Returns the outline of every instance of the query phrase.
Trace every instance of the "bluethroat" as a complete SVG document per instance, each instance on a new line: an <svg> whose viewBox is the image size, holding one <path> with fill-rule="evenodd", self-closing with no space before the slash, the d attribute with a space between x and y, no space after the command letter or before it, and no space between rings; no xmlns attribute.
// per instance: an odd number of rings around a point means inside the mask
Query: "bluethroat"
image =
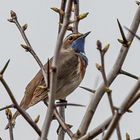
<svg viewBox="0 0 140 140"><path fill-rule="evenodd" d="M67 36L64 40L60 51L59 57L58 72L57 77L57 81L56 96L55 94L56 100L60 99L62 100L76 89L79 85L83 79L85 74L86 69L88 62L88 60L85 54L85 37L91 32L88 32L84 34L78 33L73 33ZM42 88L40 87L45 87L45 82L42 73L42 71L40 70L31 81L30 81L25 90L25 93L23 98L20 104L20 107L25 110L41 101L48 99L48 88ZM14 124L15 122L15 120L18 115L20 115L18 111L17 110L13 116L12 121ZM53 58L53 57L52 57L49 62L50 68ZM44 66L45 70L46 68L47 70L48 64L47 62ZM8 129L8 124L7 127Z"/></svg>

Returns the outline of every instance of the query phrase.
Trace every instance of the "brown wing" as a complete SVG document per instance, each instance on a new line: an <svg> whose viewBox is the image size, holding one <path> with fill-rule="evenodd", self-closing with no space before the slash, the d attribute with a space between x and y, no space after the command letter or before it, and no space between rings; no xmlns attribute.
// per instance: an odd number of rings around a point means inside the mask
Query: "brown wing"
<svg viewBox="0 0 140 140"><path fill-rule="evenodd" d="M43 75L41 70L39 70L39 71L34 78L30 81L25 90L25 94L20 104L21 107L25 109L26 109L35 104L41 100L42 100L41 96L39 99L38 97L43 93L46 91L47 91L47 87L46 86L44 80ZM48 63L47 62L44 66L46 70L48 66ZM52 60L52 59L51 57L49 64L51 64ZM46 88L44 88L42 87L46 87Z"/></svg>

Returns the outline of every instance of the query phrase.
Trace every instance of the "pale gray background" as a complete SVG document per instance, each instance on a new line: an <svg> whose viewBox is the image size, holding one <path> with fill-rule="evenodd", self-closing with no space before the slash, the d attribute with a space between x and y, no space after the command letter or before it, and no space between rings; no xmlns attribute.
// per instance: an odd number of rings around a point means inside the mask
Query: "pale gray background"
<svg viewBox="0 0 140 140"><path fill-rule="evenodd" d="M1 0L0 3L0 68L2 68L6 61L10 58L11 60L10 64L4 76L18 101L19 102L23 96L25 87L30 80L35 74L39 68L37 64L30 54L25 52L22 48L19 47L21 43L24 43L14 24L7 22L7 17L8 19L10 10L14 10L17 12L19 21L23 24L27 22L29 26L26 32L33 47L41 59L44 64L49 56L50 58L53 54L56 40L58 24L58 15L51 11L49 7L59 7L60 1L58 0L8 0ZM91 88L95 87L97 78L99 76L99 84L101 80L100 74L95 67L95 63L100 62L99 52L96 49L96 40L99 39L105 44L110 43L111 46L106 56L106 66L107 72L110 70L119 52L120 45L117 40L120 36L116 20L118 18L122 25L129 27L135 13L137 6L133 0L95 0L80 0L80 11L90 13L87 18L80 22L80 32L93 31L87 38L86 43L86 53L89 60L89 64L86 75L81 85ZM125 139L125 133L128 132L132 138L140 137L140 125L139 120L140 116L139 111L139 103L138 103L132 107L133 113L131 114L126 114L121 121L121 130L123 134L123 139ZM111 88L113 91L113 97L115 105L118 107L135 83L135 80L123 76L119 76L112 85ZM127 58L123 66L124 69L138 75L140 72L139 59L140 48L139 43L136 39L130 50ZM35 140L38 136L30 126L26 123L22 117L18 117L14 132L15 140L22 140L26 139ZM68 107L66 114L68 116L66 122L75 125L72 129L73 133L77 129L82 118L86 108L72 107ZM110 116L110 110L106 96L104 96L95 115L94 121L89 128L91 129L99 124L109 116ZM73 94L68 97L68 101L70 102L87 105L90 99L90 93L78 88ZM29 110L28 111L34 119L39 113L41 116L39 126L41 127L46 113L46 109L42 102ZM0 112L0 135L3 140L8 140L9 138L8 131L4 130L7 120L5 116L5 111ZM0 108L11 103L10 99L0 83ZM56 130L58 123L54 121L48 138L52 140L56 139ZM116 140L116 135L115 133L111 139Z"/></svg>

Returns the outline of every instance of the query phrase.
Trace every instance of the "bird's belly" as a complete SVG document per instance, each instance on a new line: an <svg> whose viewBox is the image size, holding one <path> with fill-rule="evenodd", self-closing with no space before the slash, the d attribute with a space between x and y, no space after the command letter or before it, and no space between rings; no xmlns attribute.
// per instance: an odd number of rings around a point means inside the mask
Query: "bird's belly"
<svg viewBox="0 0 140 140"><path fill-rule="evenodd" d="M81 76L77 76L73 78L71 78L73 79L67 82L65 82L63 86L57 90L56 95L56 97L54 97L58 100L59 99L63 99L73 92L79 85L80 84L82 80Z"/></svg>

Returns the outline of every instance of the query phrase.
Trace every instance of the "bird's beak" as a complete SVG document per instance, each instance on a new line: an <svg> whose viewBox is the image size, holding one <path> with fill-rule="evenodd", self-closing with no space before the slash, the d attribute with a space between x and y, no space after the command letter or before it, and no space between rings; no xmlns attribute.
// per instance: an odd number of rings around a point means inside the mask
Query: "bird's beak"
<svg viewBox="0 0 140 140"><path fill-rule="evenodd" d="M82 38L84 38L90 34L92 32L90 31L82 35Z"/></svg>

